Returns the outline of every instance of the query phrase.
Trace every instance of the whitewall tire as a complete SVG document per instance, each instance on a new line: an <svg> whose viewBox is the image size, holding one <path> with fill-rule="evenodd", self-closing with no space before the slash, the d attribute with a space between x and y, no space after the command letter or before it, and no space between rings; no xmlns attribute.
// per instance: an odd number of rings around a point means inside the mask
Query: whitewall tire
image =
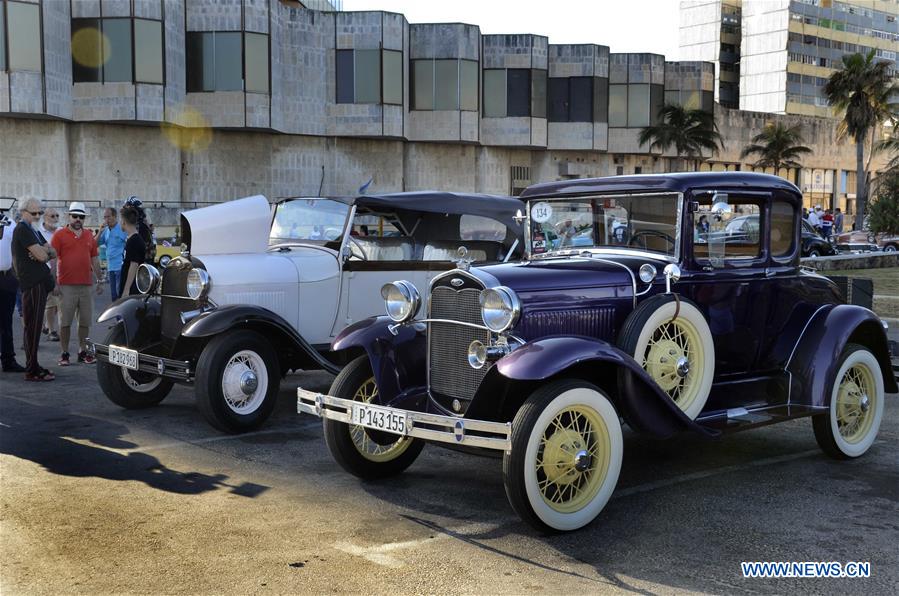
<svg viewBox="0 0 899 596"><path fill-rule="evenodd" d="M505 489L511 505L522 518L541 531L572 531L587 525L599 515L614 491L620 472L623 456L623 440L619 418L610 400L595 385L575 380L561 380L549 384L535 391L520 408L513 421L512 450L504 455L503 470Z"/></svg>
<svg viewBox="0 0 899 596"><path fill-rule="evenodd" d="M672 295L666 294L653 297L640 304L625 321L620 337L619 346L633 357L656 383L690 419L695 419L705 406L713 383L715 363L715 352L712 334L704 316L693 303L681 297L677 299Z"/></svg>
<svg viewBox="0 0 899 596"><path fill-rule="evenodd" d="M865 347L857 344L849 344L844 348L831 392L828 413L813 416L813 427L817 441L824 452L837 459L850 459L858 457L867 452L876 438L883 417L884 401L884 386L881 368L874 354Z"/></svg>

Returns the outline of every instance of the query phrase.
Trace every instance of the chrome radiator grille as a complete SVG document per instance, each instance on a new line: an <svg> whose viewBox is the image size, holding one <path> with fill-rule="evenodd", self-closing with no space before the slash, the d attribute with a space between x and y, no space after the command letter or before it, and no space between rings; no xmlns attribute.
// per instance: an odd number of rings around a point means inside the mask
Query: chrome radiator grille
<svg viewBox="0 0 899 596"><path fill-rule="evenodd" d="M467 359L468 347L476 338L486 343L489 341L489 332L451 323L431 323L429 329L429 386L432 396L448 410L453 411L450 401L454 398L467 401L472 399L489 367L475 369L470 366ZM430 301L430 318L459 321L483 325L479 303L480 289L470 288L456 290L449 287L439 286L432 289Z"/></svg>

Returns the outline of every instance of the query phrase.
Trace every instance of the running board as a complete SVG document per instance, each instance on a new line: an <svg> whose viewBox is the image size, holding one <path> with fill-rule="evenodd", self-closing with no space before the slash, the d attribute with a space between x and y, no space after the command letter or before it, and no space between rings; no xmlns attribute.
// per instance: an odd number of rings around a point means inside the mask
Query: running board
<svg viewBox="0 0 899 596"><path fill-rule="evenodd" d="M699 425L722 432L734 432L764 426L791 419L806 417L816 414L827 412L828 408L824 407L814 407L798 405L778 405L754 409L740 408L734 408L695 420Z"/></svg>

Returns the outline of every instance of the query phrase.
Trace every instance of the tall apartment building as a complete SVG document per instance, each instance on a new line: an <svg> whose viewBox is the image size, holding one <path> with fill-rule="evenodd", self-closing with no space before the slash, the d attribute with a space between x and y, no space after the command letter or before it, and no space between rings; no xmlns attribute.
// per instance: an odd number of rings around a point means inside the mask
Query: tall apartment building
<svg viewBox="0 0 899 596"><path fill-rule="evenodd" d="M742 0L682 0L680 6L680 27L679 31L680 59L686 60L712 62L715 66L714 79L715 101L728 108L739 108L739 90L740 68Z"/></svg>
<svg viewBox="0 0 899 596"><path fill-rule="evenodd" d="M877 59L890 62L892 71L896 74L896 60L899 49L899 2L891 0L743 0L742 39L740 67L740 108L753 111L820 116L833 116L822 92L827 79L839 65L842 56L849 53L875 51Z"/></svg>

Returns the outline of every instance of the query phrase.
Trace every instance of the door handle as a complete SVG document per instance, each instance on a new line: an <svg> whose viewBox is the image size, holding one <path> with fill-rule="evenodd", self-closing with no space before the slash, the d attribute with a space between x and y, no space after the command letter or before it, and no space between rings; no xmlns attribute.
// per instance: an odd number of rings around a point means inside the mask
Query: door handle
<svg viewBox="0 0 899 596"><path fill-rule="evenodd" d="M770 268L766 268L765 270L765 274L766 278L770 278L775 276L776 272Z"/></svg>

